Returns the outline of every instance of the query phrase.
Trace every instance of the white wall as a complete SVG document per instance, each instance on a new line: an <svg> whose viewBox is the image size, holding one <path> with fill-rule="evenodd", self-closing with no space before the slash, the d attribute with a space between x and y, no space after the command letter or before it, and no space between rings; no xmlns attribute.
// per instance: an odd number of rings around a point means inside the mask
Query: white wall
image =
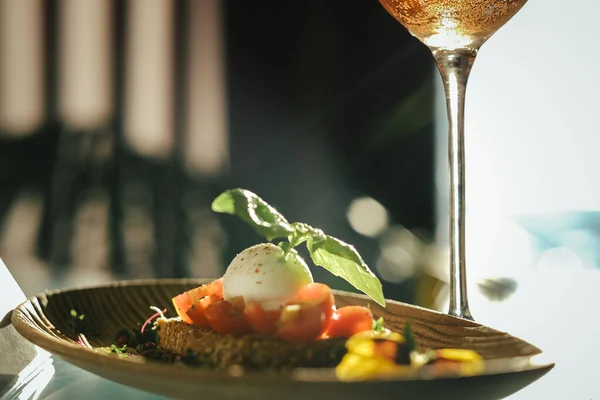
<svg viewBox="0 0 600 400"><path fill-rule="evenodd" d="M600 3L594 0L579 0L576 7L563 0L531 0L517 15L482 47L472 72L467 92L466 114L468 262L471 275L511 275L533 265L531 244L526 233L510 220L513 215L574 210L600 210L600 180L596 176L600 171L600 129L598 123L600 108L600 35L596 27ZM441 241L447 240L447 172L445 108L441 84L438 80L438 179L439 237Z"/></svg>

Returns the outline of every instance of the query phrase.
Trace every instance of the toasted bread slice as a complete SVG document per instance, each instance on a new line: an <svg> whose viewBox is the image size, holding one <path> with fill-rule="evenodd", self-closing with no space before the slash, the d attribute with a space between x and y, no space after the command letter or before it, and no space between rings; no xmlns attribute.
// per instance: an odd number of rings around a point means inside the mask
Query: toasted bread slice
<svg viewBox="0 0 600 400"><path fill-rule="evenodd" d="M345 345L345 339L340 338L303 342L290 342L260 335L249 335L238 337L230 335L223 335L209 329L203 329L183 322L178 318L166 319L162 318L157 321L158 329L158 342L157 346L159 350L176 354L182 356L192 354L218 369L224 370L232 366L239 366L249 369L256 369L279 370L303 367L308 368L317 368L334 367L339 363L346 352Z"/></svg>

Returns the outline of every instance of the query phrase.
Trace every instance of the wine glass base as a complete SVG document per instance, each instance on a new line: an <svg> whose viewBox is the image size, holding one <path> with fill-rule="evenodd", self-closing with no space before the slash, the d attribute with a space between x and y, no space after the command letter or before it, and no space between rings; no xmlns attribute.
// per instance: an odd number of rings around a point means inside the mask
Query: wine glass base
<svg viewBox="0 0 600 400"><path fill-rule="evenodd" d="M472 321L475 321L468 308L460 311L454 310L449 310L448 314L452 316Z"/></svg>

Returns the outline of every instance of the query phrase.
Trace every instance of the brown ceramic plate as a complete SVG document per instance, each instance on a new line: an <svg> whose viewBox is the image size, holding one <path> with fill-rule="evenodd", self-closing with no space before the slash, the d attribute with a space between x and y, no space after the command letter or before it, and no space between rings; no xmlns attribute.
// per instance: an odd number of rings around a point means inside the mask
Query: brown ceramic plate
<svg viewBox="0 0 600 400"><path fill-rule="evenodd" d="M486 359L486 371L479 375L464 377L418 374L391 377L383 380L346 383L337 380L333 370L300 370L286 376L255 373L238 376L147 361L140 357L123 357L91 351L77 344L70 332L70 310L74 309L85 317L90 324L98 328L96 340L90 340L93 346L109 346L114 343L115 333L124 327L131 327L150 316L149 305L167 308L168 315L175 315L170 299L175 295L200 284L206 280L145 280L118 282L102 286L48 292L32 297L12 311L12 323L20 334L35 344L79 367L110 380L151 392L177 398L234 399L309 399L313 400L386 398L419 399L501 399L532 383L552 369L553 364L535 362L542 351L523 340L476 323L389 300L385 309L371 302L364 296L341 292L335 292L337 306L353 304L370 305L376 317L383 316L389 329L401 331L407 320L411 321L417 342L423 346L435 348L451 347L474 349Z"/></svg>

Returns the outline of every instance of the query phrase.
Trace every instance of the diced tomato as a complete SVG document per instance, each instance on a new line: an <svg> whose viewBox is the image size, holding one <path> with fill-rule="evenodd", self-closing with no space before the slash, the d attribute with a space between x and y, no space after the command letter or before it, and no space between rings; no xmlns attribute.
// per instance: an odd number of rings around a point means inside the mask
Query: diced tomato
<svg viewBox="0 0 600 400"><path fill-rule="evenodd" d="M191 319L193 324L199 327L204 328L209 328L210 326L206 317L205 310L209 305L217 302L222 300L218 295L210 295L206 296L195 302L187 312L187 316Z"/></svg>
<svg viewBox="0 0 600 400"><path fill-rule="evenodd" d="M173 304L176 311L181 320L188 323L192 323L191 318L187 315L187 311L190 309L192 305L190 297L187 292L181 294L177 296L172 299Z"/></svg>
<svg viewBox="0 0 600 400"><path fill-rule="evenodd" d="M193 323L193 319L188 315L188 311L194 306L194 309L191 313L195 315L198 321L202 321L202 317L198 315L200 311L197 303L206 296L213 295L217 296L220 299L222 299L222 286L223 278L220 278L212 282L205 284L174 297L172 301L176 311L181 320L188 323Z"/></svg>
<svg viewBox="0 0 600 400"><path fill-rule="evenodd" d="M191 323L197 326L202 328L206 328L210 327L206 317L204 309L199 304L195 304L197 305L192 305L190 309L186 313L192 322Z"/></svg>
<svg viewBox="0 0 600 400"><path fill-rule="evenodd" d="M307 341L316 340L320 335L323 329L323 312L319 305L303 304L294 304L283 307L279 321L279 328L276 335L288 341Z"/></svg>
<svg viewBox="0 0 600 400"><path fill-rule="evenodd" d="M286 305L282 310L265 310L259 302L253 302L245 305L243 297L223 300L222 288L223 278L222 278L176 296L173 301L178 314L183 321L204 328L210 327L217 332L223 334L243 335L255 332L270 335L274 334L289 341L307 341L319 339L330 325L336 309L333 294L327 285L319 283L311 283L299 291Z"/></svg>
<svg viewBox="0 0 600 400"><path fill-rule="evenodd" d="M223 334L242 335L252 333L252 327L249 323L244 314L244 307L243 298L237 298L230 301L222 300L218 301L207 306L204 311L207 320L211 327L217 332Z"/></svg>
<svg viewBox="0 0 600 400"><path fill-rule="evenodd" d="M299 291L293 299L288 302L282 311L280 319L278 323L279 327L277 335L289 341L308 341L317 339L326 329L330 321L335 310L335 303L331 290L327 285L320 283L311 283Z"/></svg>
<svg viewBox="0 0 600 400"><path fill-rule="evenodd" d="M212 295L218 296L219 298L223 298L223 294L222 290L223 284L223 277L216 280L206 284L204 284L187 292L188 293L193 304L194 304L201 299L207 296Z"/></svg>
<svg viewBox="0 0 600 400"><path fill-rule="evenodd" d="M343 337L348 338L359 332L368 331L372 330L373 320L373 314L368 308L360 306L345 306L336 310L323 336L324 338Z"/></svg>
<svg viewBox="0 0 600 400"><path fill-rule="evenodd" d="M244 309L244 313L250 325L251 325L255 332L270 335L275 334L278 328L278 321L282 312L278 309L274 310L265 310L259 302L249 302Z"/></svg>
<svg viewBox="0 0 600 400"><path fill-rule="evenodd" d="M322 330L323 332L328 325L330 320L336 309L333 295L329 286L321 283L311 283L300 290L292 300L287 304L308 305L316 305L322 310Z"/></svg>

